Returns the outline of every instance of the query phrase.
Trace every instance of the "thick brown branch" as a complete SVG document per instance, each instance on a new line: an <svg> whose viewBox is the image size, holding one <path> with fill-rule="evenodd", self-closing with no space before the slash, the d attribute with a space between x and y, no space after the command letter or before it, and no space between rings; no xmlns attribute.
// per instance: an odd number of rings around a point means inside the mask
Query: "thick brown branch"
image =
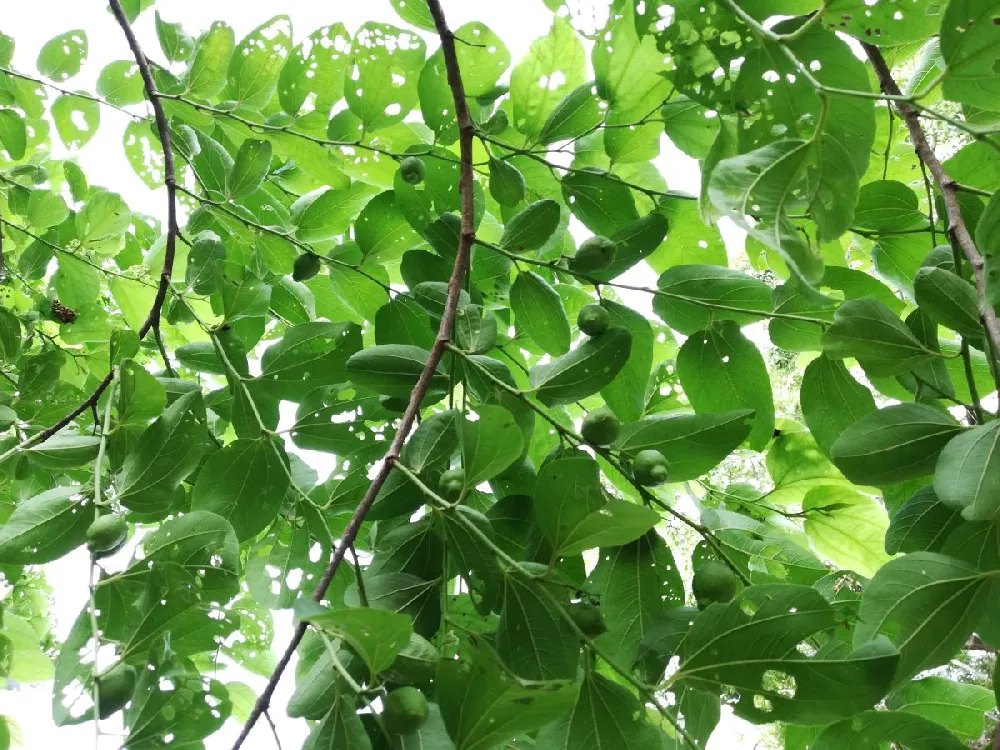
<svg viewBox="0 0 1000 750"><path fill-rule="evenodd" d="M177 233L175 176L173 152L168 125L148 63L139 45L119 0L108 0L112 12L122 29L139 68L147 96L153 108L164 155L165 180L168 196L168 218L165 255L160 280L155 298L146 319L137 332L140 339L144 338L153 327L158 325L161 312L169 286L174 262ZM109 373L86 400L55 424L37 433L26 441L0 457L0 462L17 452L44 442L74 421L77 417L96 406L101 396L113 380L113 373Z"/></svg>
<svg viewBox="0 0 1000 750"><path fill-rule="evenodd" d="M958 199L959 185L948 175L927 139L920 123L918 110L906 101L898 98L896 105L907 127L917 155L930 171L942 195L946 211L948 232L951 242L960 249L973 269L980 305L980 311L995 352L1000 352L1000 322L992 306L986 302L984 261L962 217ZM901 96L901 91L892 76L891 71L877 47L864 43L864 49L876 73L883 93L893 96Z"/></svg>
<svg viewBox="0 0 1000 750"><path fill-rule="evenodd" d="M475 130L468 108L456 53L454 36L448 27L439 0L426 0L440 39L447 72L447 79L453 95L460 135L460 159L461 235L456 259L449 282L445 306L435 344L413 391L396 433L376 475L343 533L335 552L313 596L318 602L325 594L347 552L351 547L371 506L398 459L405 440L414 423L424 397L450 340L460 296L469 265L471 249L474 240L473 167L473 141ZM281 657L265 688L259 697L240 735L233 746L233 750L241 747L255 724L267 709L282 674L287 667L306 630L306 624L302 623L297 628L291 641Z"/></svg>

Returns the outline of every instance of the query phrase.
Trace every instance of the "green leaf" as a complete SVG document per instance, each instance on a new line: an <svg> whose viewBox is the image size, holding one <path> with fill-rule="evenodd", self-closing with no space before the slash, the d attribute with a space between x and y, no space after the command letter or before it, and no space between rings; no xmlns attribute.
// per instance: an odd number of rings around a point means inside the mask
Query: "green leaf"
<svg viewBox="0 0 1000 750"><path fill-rule="evenodd" d="M228 444L211 456L205 464L196 481L191 499L192 509L213 512L231 523L240 541L251 539L268 526L276 516L289 486L289 480L283 452L269 438L264 437L254 440L240 439Z"/></svg>
<svg viewBox="0 0 1000 750"><path fill-rule="evenodd" d="M420 70L425 58L426 46L422 38L414 33L391 25L368 22L360 27L354 38L352 63L348 69L348 76L352 83L345 87L345 96L350 109L361 121L366 130L373 131L402 121L418 102L417 82Z"/></svg>
<svg viewBox="0 0 1000 750"><path fill-rule="evenodd" d="M959 435L945 445L938 458L934 472L934 491L942 503L951 508L961 511L963 517L968 520L996 520L1000 515L1000 478L997 473L1000 460L1000 422L992 422L981 426L975 426Z"/></svg>
<svg viewBox="0 0 1000 750"><path fill-rule="evenodd" d="M566 95L585 82L586 54L582 44L570 23L565 19L556 17L548 34L534 41L528 53L513 69L510 80L510 92L513 116L512 123L518 131L529 137L539 136L553 112Z"/></svg>
<svg viewBox="0 0 1000 750"><path fill-rule="evenodd" d="M486 644L478 643L470 653L464 653L460 659L441 659L436 681L441 713L457 750L490 750L518 736L535 731L544 725L561 717L576 703L578 687L574 680L543 681L529 681L510 675Z"/></svg>
<svg viewBox="0 0 1000 750"><path fill-rule="evenodd" d="M940 47L945 66L943 85L943 95L950 100L976 105L988 101L995 102L1000 93L1000 83L996 81L995 70L1000 54L997 45L1000 40L1000 27L996 22L997 14L995 5L989 0L953 0L947 7L941 20L940 35Z"/></svg>
<svg viewBox="0 0 1000 750"><path fill-rule="evenodd" d="M373 676L392 665L400 651L406 646L412 633L411 620L408 616L387 610L366 608L330 610L309 600L300 600L296 605L295 611L298 619L315 625L347 643L367 664Z"/></svg>
<svg viewBox="0 0 1000 750"><path fill-rule="evenodd" d="M84 543L88 526L94 519L89 500L81 492L81 487L57 486L20 503L0 529L0 562L19 565L48 563L58 559Z"/></svg>
<svg viewBox="0 0 1000 750"><path fill-rule="evenodd" d="M800 724L820 724L856 714L880 701L888 688L900 655L883 640L866 646L841 659L802 656L794 647L814 634L835 627L835 610L817 591L806 586L764 585L746 588L729 604L713 604L700 613L681 645L680 666L674 680L716 692L725 684L740 692L733 711L739 716L757 722L782 721Z"/></svg>
<svg viewBox="0 0 1000 750"><path fill-rule="evenodd" d="M948 413L923 404L899 404L880 409L863 417L840 435L831 448L832 459L839 469L852 481L859 484L878 485L891 484L930 474L942 450L963 429Z"/></svg>
<svg viewBox="0 0 1000 750"><path fill-rule="evenodd" d="M900 659L893 681L898 684L921 671L946 662L959 650L973 629L986 604L991 580L963 562L935 553L917 552L892 560L880 569L865 588L862 594L858 621L854 636L855 644L861 644L880 635L888 636L899 649Z"/></svg>
<svg viewBox="0 0 1000 750"><path fill-rule="evenodd" d="M490 173L489 186L490 193L497 202L505 206L516 206L524 200L526 192L525 180L523 174L515 167L508 162L491 158L489 164Z"/></svg>
<svg viewBox="0 0 1000 750"><path fill-rule="evenodd" d="M317 526L315 517L304 513L291 523L273 525L270 531L250 549L246 560L245 577L249 592L253 599L269 609L283 609L291 607L299 596L311 592L322 573L329 548L329 537L323 538L326 529L321 525ZM320 561L310 558L310 548L318 542L322 551Z"/></svg>
<svg viewBox="0 0 1000 750"><path fill-rule="evenodd" d="M853 224L858 227L878 232L899 232L927 225L927 217L920 211L918 197L912 189L903 183L892 180L876 180L861 186Z"/></svg>
<svg viewBox="0 0 1000 750"><path fill-rule="evenodd" d="M588 133L599 125L602 120L602 113L595 95L593 83L587 83L578 87L566 95L554 108L538 134L539 143L546 145L560 141L573 139Z"/></svg>
<svg viewBox="0 0 1000 750"><path fill-rule="evenodd" d="M272 154L271 142L252 139L247 139L241 146L236 156L232 171L227 180L228 191L231 198L240 198L251 194L260 187L270 169Z"/></svg>
<svg viewBox="0 0 1000 750"><path fill-rule="evenodd" d="M166 59L172 62L180 62L187 61L194 52L195 43L193 38L184 32L180 23L164 22L158 10L155 14L155 25L158 41Z"/></svg>
<svg viewBox="0 0 1000 750"><path fill-rule="evenodd" d="M885 536L885 548L888 553L928 551L929 552L940 552L953 531L963 523L959 510L948 507L938 499L932 487L927 486L915 493L893 516L888 530Z"/></svg>
<svg viewBox="0 0 1000 750"><path fill-rule="evenodd" d="M803 376L800 391L800 404L805 421L820 448L829 457L833 444L842 433L863 417L876 411L876 405L871 392L852 377L842 362L822 354L807 365Z"/></svg>
<svg viewBox="0 0 1000 750"><path fill-rule="evenodd" d="M371 743L360 717L356 712L352 700L346 696L339 696L321 721L314 725L302 746L302 750L323 750L336 747L348 750L370 750Z"/></svg>
<svg viewBox="0 0 1000 750"><path fill-rule="evenodd" d="M592 458L582 456L559 459L546 464L539 472L533 494L533 506L536 523L556 550L572 534L575 527L591 514L599 511L607 502L601 486L598 464Z"/></svg>
<svg viewBox="0 0 1000 750"><path fill-rule="evenodd" d="M679 95L672 98L661 107L660 113L663 120L663 126L667 136L675 146L689 156L699 159L706 157L719 132L719 119L713 116L705 107L683 95Z"/></svg>
<svg viewBox="0 0 1000 750"><path fill-rule="evenodd" d="M588 229L596 235L609 237L622 230L630 223L637 220L639 216L631 189L610 173L600 169L590 167L565 174L562 180L562 189L564 200L569 206L572 213Z"/></svg>
<svg viewBox="0 0 1000 750"><path fill-rule="evenodd" d="M822 486L809 490L802 501L802 511L806 516L804 530L816 552L822 557L831 561L840 569L852 570L866 577L871 576L890 559L884 550L883 541L890 523L885 509L872 498L845 487L837 486Z"/></svg>
<svg viewBox="0 0 1000 750"><path fill-rule="evenodd" d="M96 87L99 94L112 104L119 106L125 106L138 103L144 100L145 96L144 84L138 68L134 61L121 60L110 63L102 69L98 77Z"/></svg>
<svg viewBox="0 0 1000 750"><path fill-rule="evenodd" d="M997 707L992 691L979 685L963 683L935 676L931 676L907 683L890 695L886 704L890 710L911 713L935 722L951 731L964 742L980 738L984 730L985 715Z"/></svg>
<svg viewBox="0 0 1000 750"><path fill-rule="evenodd" d="M861 0L832 0L823 11L824 19L832 30L849 34L870 44L889 47L912 42L921 42L936 34L941 21L942 6L934 0L921 0L902 6L889 0L876 0L872 3Z"/></svg>
<svg viewBox="0 0 1000 750"><path fill-rule="evenodd" d="M809 746L810 750L838 750L851 747L881 747L887 742L898 743L913 750L960 750L967 747L944 728L927 718L905 712L865 711L856 717L832 724L822 730Z"/></svg>
<svg viewBox="0 0 1000 750"><path fill-rule="evenodd" d="M657 287L664 294L654 296L653 307L657 315L678 332L689 335L706 328L711 320L733 320L743 326L762 318L755 313L772 311L771 290L764 282L732 269L707 265L679 265L668 269L658 278Z"/></svg>
<svg viewBox="0 0 1000 750"><path fill-rule="evenodd" d="M70 95L61 95L53 103L50 111L56 126L57 131L65 146L70 149L81 148L87 144L96 133L100 123L100 106L97 102Z"/></svg>
<svg viewBox="0 0 1000 750"><path fill-rule="evenodd" d="M421 29L434 32L436 29L433 18L427 6L426 0L390 0L391 5L402 20Z"/></svg>
<svg viewBox="0 0 1000 750"><path fill-rule="evenodd" d="M75 222L80 241L85 244L95 243L121 236L129 226L132 220L132 214L121 195L104 190L92 191L84 207L76 216Z"/></svg>
<svg viewBox="0 0 1000 750"><path fill-rule="evenodd" d="M507 221L499 244L503 247L517 252L539 249L546 243L559 226L560 216L560 205L554 200L546 199L531 203Z"/></svg>
<svg viewBox="0 0 1000 750"><path fill-rule="evenodd" d="M21 327L20 322L14 313L6 308L0 307L0 361L7 363L15 361L21 350Z"/></svg>
<svg viewBox="0 0 1000 750"><path fill-rule="evenodd" d="M631 347L627 363L609 384L600 390L607 406L621 421L633 421L642 416L646 405L646 390L654 357L655 334L652 327L644 316L625 306L607 300L602 304L608 312L612 326L624 328L631 334Z"/></svg>
<svg viewBox="0 0 1000 750"><path fill-rule="evenodd" d="M442 412L433 414L423 419L404 447L402 454L402 462L413 471L419 474L429 467L447 464L452 455L459 449L457 426L462 418L461 412L454 410ZM466 471L468 476L468 463L466 463ZM476 436L470 434L470 438Z"/></svg>
<svg viewBox="0 0 1000 750"><path fill-rule="evenodd" d="M985 261L984 275L985 283L984 303L996 306L1000 301L1000 191L996 191L987 204L977 224L975 232L975 242Z"/></svg>
<svg viewBox="0 0 1000 750"><path fill-rule="evenodd" d="M347 377L348 359L361 348L360 332L357 327L350 324L316 321L298 325L287 329L283 339L267 349L261 359L262 374L259 383L277 397L300 401L311 391L319 387L332 385L343 382Z"/></svg>
<svg viewBox="0 0 1000 750"><path fill-rule="evenodd" d="M16 111L9 109L0 109L0 142L11 160L18 161L25 156L27 144L27 132L24 119Z"/></svg>
<svg viewBox="0 0 1000 750"><path fill-rule="evenodd" d="M625 545L602 549L596 566L587 579L587 588L600 596L601 612L609 629L597 642L623 664L630 664L636 661L641 642L649 635L654 633L664 617L684 601L684 586L669 546L654 530Z"/></svg>
<svg viewBox="0 0 1000 750"><path fill-rule="evenodd" d="M569 626L559 613L554 610L549 599L540 593L540 586L549 585L535 579L529 578L517 571L505 573L503 604L496 636L497 653L505 665L515 674L524 679L539 680L573 679L577 673L580 645Z"/></svg>
<svg viewBox="0 0 1000 750"><path fill-rule="evenodd" d="M430 353L426 350L410 345L378 345L353 354L347 362L347 371L352 381L359 386L383 395L405 398L409 397L428 359ZM431 389L444 390L448 383L448 376L439 369L431 377Z"/></svg>
<svg viewBox="0 0 1000 750"><path fill-rule="evenodd" d="M227 72L235 46L235 37L232 27L218 20L198 40L186 77L187 93L197 98L210 98L220 93L226 86Z"/></svg>
<svg viewBox="0 0 1000 750"><path fill-rule="evenodd" d="M316 110L326 112L332 104L341 100L344 92L345 72L349 59L350 37L344 25L338 22L318 29L310 34L306 41L299 44L292 50L280 73L278 85L278 96L282 107L288 114L297 115L310 95L315 95Z"/></svg>
<svg viewBox="0 0 1000 750"><path fill-rule="evenodd" d="M772 436L774 429L774 407L769 376L763 359L755 345L744 336L734 321L714 323L710 329L691 335L678 352L676 363L677 374L691 405L698 414L711 414L741 409L751 409L755 411L754 424L747 441L750 448L760 450Z"/></svg>
<svg viewBox="0 0 1000 750"><path fill-rule="evenodd" d="M833 324L825 330L822 339L825 354L833 359L857 358L869 374L880 377L902 374L926 362L931 361L941 355L926 348L894 313L881 303L872 299L856 299L844 303L835 314Z"/></svg>
<svg viewBox="0 0 1000 750"><path fill-rule="evenodd" d="M42 46L36 61L36 67L41 74L58 82L65 81L79 73L88 53L88 40L86 31L79 29L66 32L51 39Z"/></svg>
<svg viewBox="0 0 1000 750"><path fill-rule="evenodd" d="M519 426L510 412L500 406L480 405L476 407L478 420L461 419L456 424L460 436L463 465L467 486L472 487L503 472L521 455L523 447L522 435Z"/></svg>
<svg viewBox="0 0 1000 750"><path fill-rule="evenodd" d="M466 352L473 354L482 354L493 348L497 340L497 324L496 317L488 310L477 305L464 305L456 311L455 330L455 343Z"/></svg>
<svg viewBox="0 0 1000 750"><path fill-rule="evenodd" d="M532 367L530 372L531 384L541 402L549 406L571 403L598 392L612 382L628 360L631 347L631 334L623 328L613 327L600 336L590 338L568 353L545 364Z"/></svg>
<svg viewBox="0 0 1000 750"><path fill-rule="evenodd" d="M662 731L642 719L646 712L636 696L624 687L596 673L589 673L585 677L581 686L577 703L566 717L543 728L539 733L535 746L538 750L554 750L575 747L620 747L624 748L661 747L667 740Z"/></svg>
<svg viewBox="0 0 1000 750"><path fill-rule="evenodd" d="M464 89L467 97L478 97L486 95L493 91L499 79L510 66L511 58L508 48L500 38L486 25L474 21L463 25L453 31L456 41L456 54L462 75Z"/></svg>
<svg viewBox="0 0 1000 750"><path fill-rule="evenodd" d="M587 550L600 547L617 546L633 542L655 526L661 519L657 512L648 507L626 501L612 500L599 509L579 520L577 524L568 530L565 536L557 546L557 550L564 555L579 554Z"/></svg>
<svg viewBox="0 0 1000 750"><path fill-rule="evenodd" d="M148 427L125 459L115 481L119 500L123 506L141 513L161 513L173 503L175 489L198 465L205 448L206 432L204 408L198 391L190 391L176 399L153 424Z"/></svg>
<svg viewBox="0 0 1000 750"><path fill-rule="evenodd" d="M58 434L41 444L28 449L24 452L32 462L40 466L51 469L66 469L84 465L96 459L101 440L98 436L82 435L66 435Z"/></svg>
<svg viewBox="0 0 1000 750"><path fill-rule="evenodd" d="M934 321L972 339L980 339L982 335L982 328L979 315L977 294L973 286L952 272L939 267L926 267L920 269L914 278L914 290L917 303Z"/></svg>
<svg viewBox="0 0 1000 750"><path fill-rule="evenodd" d="M808 284L821 280L823 263L818 251L812 249L788 217L798 202L793 193L812 156L812 144L806 141L782 140L742 155L722 160L713 170L709 179L709 194L712 204L748 227L743 217L751 215L759 218L758 223L748 228L749 233L780 254L791 270ZM824 171L811 190L826 190L833 194L840 193L846 202L857 189L857 177L838 166L840 178L834 178L836 170ZM831 228L827 233L832 239L840 234ZM847 214L847 207L842 205L834 209ZM830 154L830 162L838 162L837 155Z"/></svg>
<svg viewBox="0 0 1000 750"><path fill-rule="evenodd" d="M288 16L279 15L272 18L249 33L235 48L229 61L227 77L228 81L227 98L232 99L251 109L260 109L269 102L277 88L278 78L291 49L291 22Z"/></svg>
<svg viewBox="0 0 1000 750"><path fill-rule="evenodd" d="M545 352L554 356L562 355L569 351L570 343L570 325L560 296L545 279L532 271L522 271L517 276L510 291L510 303L518 330L525 333Z"/></svg>
<svg viewBox="0 0 1000 750"><path fill-rule="evenodd" d="M745 441L752 429L754 412L750 410L736 410L714 414L666 413L652 415L624 426L615 447L627 453L633 453L649 448L659 450L669 462L671 481L685 481L701 477L717 465Z"/></svg>

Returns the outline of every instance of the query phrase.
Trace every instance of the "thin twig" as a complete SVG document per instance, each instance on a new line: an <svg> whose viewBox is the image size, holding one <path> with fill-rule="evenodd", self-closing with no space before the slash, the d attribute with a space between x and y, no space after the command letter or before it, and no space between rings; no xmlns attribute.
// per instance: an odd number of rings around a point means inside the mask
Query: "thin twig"
<svg viewBox="0 0 1000 750"><path fill-rule="evenodd" d="M122 29L140 71L147 97L152 105L164 156L164 180L167 188L168 204L168 221L163 266L156 294L147 317L137 332L140 339L144 338L153 327L158 324L173 270L178 230L176 208L176 188L173 152L167 119L163 110L150 68L121 5L121 0L108 0L112 12ZM95 405L113 380L113 372L109 372L87 399L51 427L45 429L1 455L0 463L19 452L46 441Z"/></svg>
<svg viewBox="0 0 1000 750"><path fill-rule="evenodd" d="M282 750L282 747L276 726L268 711L264 710L264 716L270 727L277 749Z"/></svg>
<svg viewBox="0 0 1000 750"><path fill-rule="evenodd" d="M979 252L962 216L955 181L948 175L927 139L920 122L918 110L908 101L901 99L895 102L902 118L906 124L917 155L930 171L943 197L948 222L947 231L950 239L962 252L972 267L979 296L980 310L988 336L991 341L994 352L1000 351L1000 322L992 305L986 302L984 259ZM901 96L900 90L879 49L872 45L863 42L863 47L877 75L882 91L893 96Z"/></svg>
<svg viewBox="0 0 1000 750"><path fill-rule="evenodd" d="M342 534L340 542L317 587L312 599L319 601L323 598L349 548L353 543L370 508L397 461L404 442L412 426L451 336L460 296L469 264L469 258L474 236L474 208L473 141L475 129L467 104L452 33L447 24L439 0L426 0L437 29L456 112L460 138L460 159L461 233L455 262L448 286L448 292L436 341L414 389L395 436L369 488ZM307 629L307 623L300 623L232 748L238 750L243 744L262 713L269 705L279 680Z"/></svg>

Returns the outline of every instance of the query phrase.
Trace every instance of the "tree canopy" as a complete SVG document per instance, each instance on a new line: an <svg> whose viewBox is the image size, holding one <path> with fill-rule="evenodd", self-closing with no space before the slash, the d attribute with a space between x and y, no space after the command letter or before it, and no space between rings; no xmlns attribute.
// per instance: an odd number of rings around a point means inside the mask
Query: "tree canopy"
<svg viewBox="0 0 1000 750"><path fill-rule="evenodd" d="M300 30L279 14L240 39L224 20L195 30L149 0L108 0L121 32L121 58L100 70L94 92L73 88L89 57L86 31L69 29L46 42L32 66L0 32L0 570L3 580L0 674L25 682L52 680L55 723L122 727L125 749L219 747L216 732L231 718L244 725L234 750L282 710L308 727L307 750L704 747L726 709L752 724L772 724L789 750L892 747L935 750L993 742L995 695L981 675L1000 645L1000 370L1000 7L992 0L600 0L588 26L574 1L542 0L553 14L521 60L482 22L451 29L438 0L390 0L399 22ZM72 158L91 141L109 107L129 115L121 156L166 202L156 218L137 211ZM45 564L89 550L90 596L64 641L50 634ZM700 164L698 195L672 189L666 142ZM273 615L295 616L291 643L274 641ZM288 706L271 704L279 679L295 683ZM231 676L235 666L266 681L260 691ZM724 242L719 224L739 227L746 243ZM0 719L0 749L12 740Z"/></svg>

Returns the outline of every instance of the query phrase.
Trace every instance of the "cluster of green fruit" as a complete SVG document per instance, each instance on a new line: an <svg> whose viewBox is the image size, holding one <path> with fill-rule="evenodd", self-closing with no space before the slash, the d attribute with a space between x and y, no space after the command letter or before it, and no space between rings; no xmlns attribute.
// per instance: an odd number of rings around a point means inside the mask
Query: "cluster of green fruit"
<svg viewBox="0 0 1000 750"><path fill-rule="evenodd" d="M587 414L582 423L580 433L587 444L596 447L605 447L612 444L620 434L620 421L609 409L598 409ZM669 464L661 452L654 449L645 449L638 452L632 460L632 473L635 480L640 486L656 486L667 482L669 475Z"/></svg>

